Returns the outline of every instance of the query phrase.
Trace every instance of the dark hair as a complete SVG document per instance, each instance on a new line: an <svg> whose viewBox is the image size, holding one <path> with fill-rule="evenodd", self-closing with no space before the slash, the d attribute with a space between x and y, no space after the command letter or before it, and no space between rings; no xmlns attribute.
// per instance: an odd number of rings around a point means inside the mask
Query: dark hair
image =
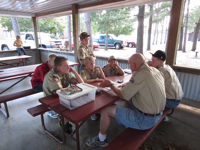
<svg viewBox="0 0 200 150"><path fill-rule="evenodd" d="M61 56L57 56L54 60L54 70L57 74L58 73L57 66L61 66L63 61L69 60L68 59L68 58Z"/></svg>

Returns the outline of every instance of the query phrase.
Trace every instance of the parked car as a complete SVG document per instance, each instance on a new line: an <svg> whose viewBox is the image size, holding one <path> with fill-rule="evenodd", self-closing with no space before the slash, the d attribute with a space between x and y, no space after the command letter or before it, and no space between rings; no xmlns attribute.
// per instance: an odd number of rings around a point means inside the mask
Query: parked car
<svg viewBox="0 0 200 150"><path fill-rule="evenodd" d="M128 43L124 40L119 39L113 35L108 35L108 47L115 47L116 49L120 49L125 47L127 44ZM104 34L102 35L98 35L92 40L95 42L99 43L100 46L105 46L106 35Z"/></svg>
<svg viewBox="0 0 200 150"><path fill-rule="evenodd" d="M134 42L127 42L127 47L133 48L131 47L136 47L136 43Z"/></svg>
<svg viewBox="0 0 200 150"><path fill-rule="evenodd" d="M93 49L98 48L99 48L99 43L95 42L93 42ZM74 43L72 43L72 49L74 49ZM79 45L80 47L80 42Z"/></svg>
<svg viewBox="0 0 200 150"><path fill-rule="evenodd" d="M129 48L136 47L136 44L137 43L133 42L135 38L134 36L128 35L119 35L118 38L121 39L125 40L127 43L126 47L131 47Z"/></svg>
<svg viewBox="0 0 200 150"><path fill-rule="evenodd" d="M57 47L59 45L63 45L64 40L58 40L50 38L50 36L48 34L44 33L38 33L38 40L40 44L39 43L39 47L47 48L54 47L54 46ZM21 32L20 38L21 36L21 41L23 42L23 46L26 47L35 48L35 40L34 33L32 32ZM10 39L0 40L0 44L1 48L2 51L7 50L16 50L16 48L17 47L13 46L13 44L16 39L14 38L12 39Z"/></svg>

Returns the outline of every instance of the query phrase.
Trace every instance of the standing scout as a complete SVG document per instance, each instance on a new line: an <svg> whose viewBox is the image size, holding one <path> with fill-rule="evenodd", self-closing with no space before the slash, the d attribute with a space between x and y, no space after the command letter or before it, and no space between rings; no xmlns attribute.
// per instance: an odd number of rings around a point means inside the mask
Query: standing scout
<svg viewBox="0 0 200 150"><path fill-rule="evenodd" d="M56 90L58 90L62 88L68 87L69 84L83 83L83 81L79 74L71 67L69 65L68 59L62 56L57 56L54 61L54 68L49 71L45 76L43 86L44 96L46 96L51 95L56 93ZM68 123L67 122L66 118L65 121L65 131L69 133L71 132L71 128L72 126ZM71 72L75 75L73 75L69 72ZM59 124L60 126L60 123Z"/></svg>
<svg viewBox="0 0 200 150"><path fill-rule="evenodd" d="M96 57L94 55L92 50L88 47L89 40L90 34L89 36L87 32L82 32L80 35L80 39L81 43L79 48L78 51L78 58L81 64L80 68L80 72L85 66L84 63L84 59L89 56L91 56L95 58L96 60Z"/></svg>
<svg viewBox="0 0 200 150"><path fill-rule="evenodd" d="M166 106L164 107L170 108L174 108L178 106L182 98L184 93L183 93L181 85L178 78L175 73L174 70L168 65L163 63L166 59L166 55L164 51L159 50L152 54L152 61L150 61L148 62L149 66L152 66L156 68L161 72L164 74L165 83L166 99Z"/></svg>
<svg viewBox="0 0 200 150"><path fill-rule="evenodd" d="M124 75L124 72L118 64L118 63L115 57L114 56L110 56L108 60L108 64L102 67L102 69L106 77L108 76L120 74L118 75Z"/></svg>

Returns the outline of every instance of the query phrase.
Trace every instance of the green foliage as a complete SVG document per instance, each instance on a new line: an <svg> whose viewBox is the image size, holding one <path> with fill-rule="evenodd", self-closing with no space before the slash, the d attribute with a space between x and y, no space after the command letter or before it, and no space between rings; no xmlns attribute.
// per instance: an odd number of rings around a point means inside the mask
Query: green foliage
<svg viewBox="0 0 200 150"><path fill-rule="evenodd" d="M40 28L40 32L53 33L59 32L63 32L65 26L67 26L66 20L64 18L63 20L59 18L50 18L46 19L40 19L38 20ZM28 18L17 18L18 20L19 25L21 33L22 32L32 32L33 30L32 19ZM1 17L0 19L0 23L3 27L7 27L8 31L9 31L13 30L12 23L10 17ZM39 32L39 29L38 30Z"/></svg>
<svg viewBox="0 0 200 150"><path fill-rule="evenodd" d="M39 19L38 21L40 28L40 32L53 33L62 32L64 31L64 27L68 25L67 24L66 21L59 18L48 18L46 19Z"/></svg>
<svg viewBox="0 0 200 150"><path fill-rule="evenodd" d="M200 18L200 6L198 6L194 7L194 8L190 10L189 18L189 22L188 26L189 32L195 31L194 30L194 28L198 22Z"/></svg>
<svg viewBox="0 0 200 150"><path fill-rule="evenodd" d="M127 35L131 35L134 29L133 26L133 20L130 15L131 9L132 8L120 8L122 9L107 10L92 12L91 15L92 29L94 33L98 32L102 33L106 33L107 29L109 34L114 34L117 36L121 34Z"/></svg>

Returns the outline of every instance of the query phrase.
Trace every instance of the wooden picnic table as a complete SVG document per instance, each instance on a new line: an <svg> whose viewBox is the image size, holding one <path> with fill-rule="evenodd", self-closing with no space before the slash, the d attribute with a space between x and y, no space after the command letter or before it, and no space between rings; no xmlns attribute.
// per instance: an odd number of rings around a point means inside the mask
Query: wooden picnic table
<svg viewBox="0 0 200 150"><path fill-rule="evenodd" d="M74 139L76 141L78 150L80 149L79 136L79 129L85 121L88 118L94 114L101 111L102 110L107 107L119 100L121 99L111 90L106 89L105 91L101 89L101 93L97 95L96 96L95 100L87 104L73 110L70 110L66 107L60 104L58 95L56 94L52 95L39 99L39 102L53 110L61 116L62 123L64 120L64 118L68 119L68 120L74 124L75 124L75 129L71 135L72 139ZM124 83L128 82L131 76L131 74L126 74L123 76L115 76L107 77L107 79L109 79L113 81L124 80ZM56 140L62 144L66 143L65 142L66 137L65 136L64 131L62 130L62 140L60 140L48 131L45 126L45 128L44 128L48 134L49 134ZM100 82L96 82L91 85L94 85L100 88L99 85ZM41 117L42 124L44 125L44 119L45 118ZM63 129L64 129L64 124L63 122L62 124L62 129ZM73 137L76 132L76 138Z"/></svg>
<svg viewBox="0 0 200 150"><path fill-rule="evenodd" d="M23 80L29 76L31 76L34 72L37 66L41 65L39 64L35 64L33 65L23 66L11 68L4 69L0 70L0 82L1 82L9 80L19 78L23 78L21 79L0 93L1 94L8 90L9 89ZM74 62L69 61L69 65L72 66L78 65L80 63Z"/></svg>
<svg viewBox="0 0 200 150"><path fill-rule="evenodd" d="M22 63L24 65L22 66L27 65L27 60L30 58L32 58L32 56L24 55L20 55L22 56L14 56L4 57L0 57L0 66L11 65L12 67L15 63L16 64L18 65ZM20 61L16 62L7 63L7 61L13 61L14 60L18 60Z"/></svg>

